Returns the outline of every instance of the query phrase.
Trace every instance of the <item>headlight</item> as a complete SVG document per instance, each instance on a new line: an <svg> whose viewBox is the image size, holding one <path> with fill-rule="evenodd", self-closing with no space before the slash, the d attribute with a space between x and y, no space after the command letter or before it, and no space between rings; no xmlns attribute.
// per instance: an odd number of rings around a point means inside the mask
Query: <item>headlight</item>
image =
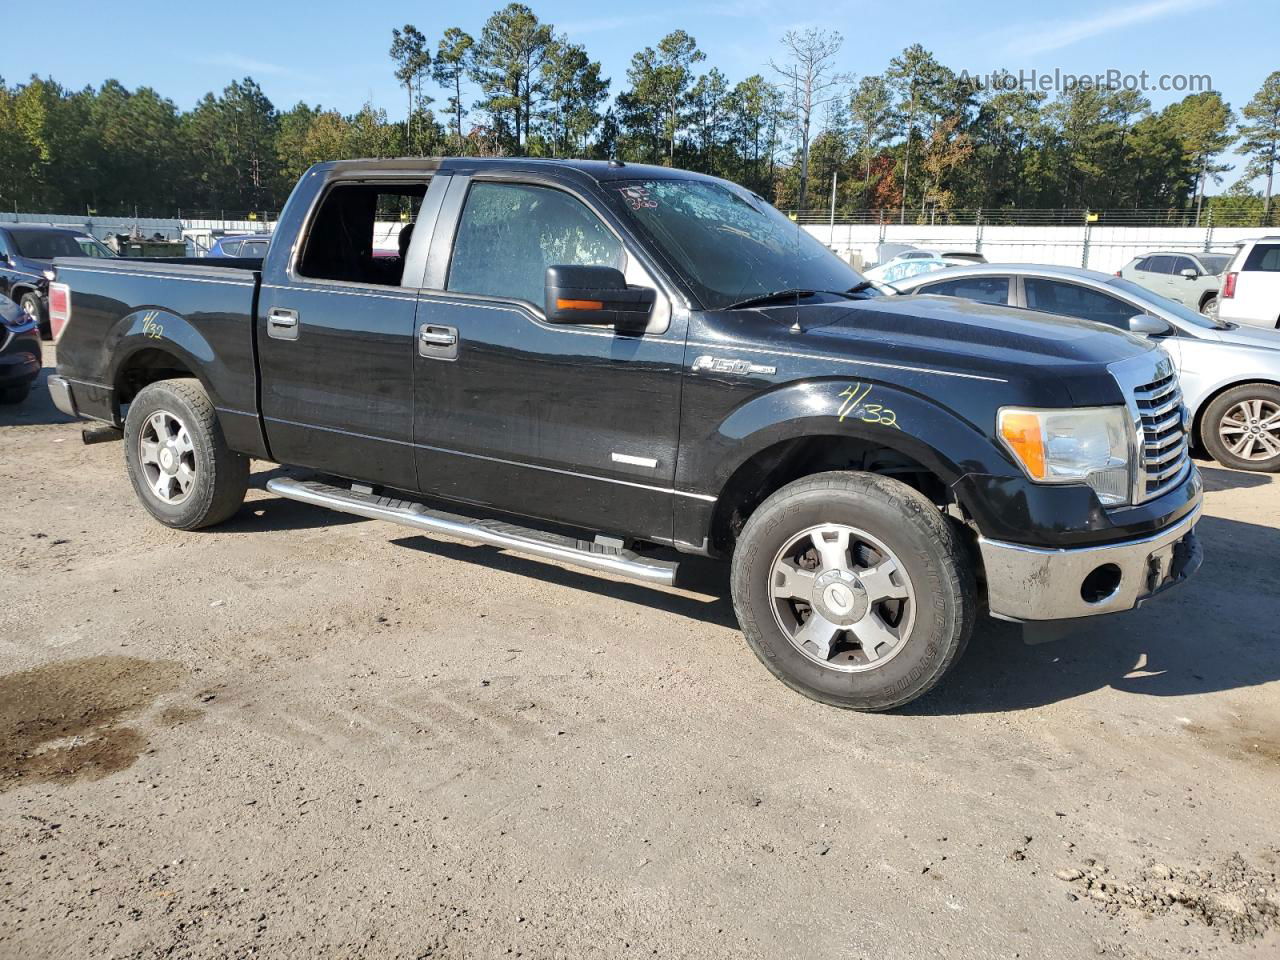
<svg viewBox="0 0 1280 960"><path fill-rule="evenodd" d="M1131 453L1130 434L1132 430L1128 413L1122 406L1057 410L1006 407L999 411L997 433L1031 480L1040 483L1086 483L1093 488L1102 504L1110 506L1129 503L1132 488L1130 466Z"/></svg>

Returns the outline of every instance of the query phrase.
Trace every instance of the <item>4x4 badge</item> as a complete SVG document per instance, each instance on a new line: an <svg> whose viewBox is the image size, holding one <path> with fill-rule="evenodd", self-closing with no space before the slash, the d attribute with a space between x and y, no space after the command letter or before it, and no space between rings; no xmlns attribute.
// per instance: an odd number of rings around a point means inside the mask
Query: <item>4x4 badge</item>
<svg viewBox="0 0 1280 960"><path fill-rule="evenodd" d="M694 361L692 367L693 372L702 371L743 375L772 375L776 373L776 366L751 363L745 360L713 357L709 355L700 355Z"/></svg>

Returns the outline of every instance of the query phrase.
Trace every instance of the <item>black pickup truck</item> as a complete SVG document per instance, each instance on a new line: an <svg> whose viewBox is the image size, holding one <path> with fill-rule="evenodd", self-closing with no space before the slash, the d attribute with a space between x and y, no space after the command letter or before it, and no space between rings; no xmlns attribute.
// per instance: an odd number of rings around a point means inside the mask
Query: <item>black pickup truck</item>
<svg viewBox="0 0 1280 960"><path fill-rule="evenodd" d="M959 657L980 611L1015 622L1060 621L1130 609L1197 569L1201 480L1188 455L1184 405L1167 355L1150 341L1097 325L947 298L881 296L854 270L756 195L727 182L676 170L603 162L459 159L346 161L313 166L293 192L263 260L56 260L50 307L60 336L52 396L62 411L110 423L123 437L127 468L140 501L161 523L188 530L227 520L243 503L251 457L314 469L314 479L272 478L267 488L279 496L661 584L674 583L680 553L730 558L733 605L749 644L772 673L803 694L839 706L876 711L902 705L930 689ZM399 257L375 251L374 239L399 222Z"/></svg>

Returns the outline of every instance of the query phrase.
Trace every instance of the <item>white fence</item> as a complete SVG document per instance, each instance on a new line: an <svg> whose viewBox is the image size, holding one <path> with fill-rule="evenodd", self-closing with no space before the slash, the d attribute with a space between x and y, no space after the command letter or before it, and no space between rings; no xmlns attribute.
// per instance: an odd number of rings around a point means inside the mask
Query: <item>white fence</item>
<svg viewBox="0 0 1280 960"><path fill-rule="evenodd" d="M1237 242L1268 232L1262 228L1105 227L1087 224L1079 226L945 226L882 224L806 225L802 228L846 258L856 255L865 266L878 262L881 244L894 244L981 252L990 262L1034 263L1082 267L1112 273L1137 256L1155 250L1232 253Z"/></svg>

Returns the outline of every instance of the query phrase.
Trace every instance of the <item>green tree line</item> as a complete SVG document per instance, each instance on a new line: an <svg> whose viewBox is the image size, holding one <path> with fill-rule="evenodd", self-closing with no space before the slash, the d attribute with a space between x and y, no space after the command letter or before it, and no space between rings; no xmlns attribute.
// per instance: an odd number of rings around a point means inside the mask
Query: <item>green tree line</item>
<svg viewBox="0 0 1280 960"><path fill-rule="evenodd" d="M23 84L0 81L0 209L164 215L278 210L298 176L313 162L344 157L408 155L517 155L610 158L683 167L736 180L786 208L826 208L834 182L838 211L873 211L885 219L914 222L958 210L1067 209L1203 210L1207 192L1232 169L1221 158L1236 145L1248 164L1228 195L1207 198L1210 205L1270 215L1280 139L1280 71L1272 72L1239 115L1214 91L1194 92L1157 111L1140 91L1082 86L1052 94L1006 82L957 73L917 44L891 58L880 72L857 76L841 71L842 37L832 30L790 31L758 73L735 82L709 63L694 37L678 29L634 53L611 98L611 81L587 51L521 3L493 12L475 37L454 26L431 38L409 23L390 32L389 73L405 91L399 114L368 104L352 115L305 102L281 111L248 76L182 110L150 86L129 90L114 80L75 91L35 75Z"/></svg>

